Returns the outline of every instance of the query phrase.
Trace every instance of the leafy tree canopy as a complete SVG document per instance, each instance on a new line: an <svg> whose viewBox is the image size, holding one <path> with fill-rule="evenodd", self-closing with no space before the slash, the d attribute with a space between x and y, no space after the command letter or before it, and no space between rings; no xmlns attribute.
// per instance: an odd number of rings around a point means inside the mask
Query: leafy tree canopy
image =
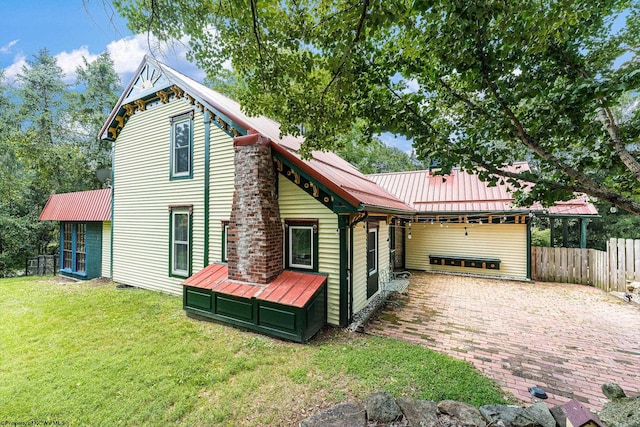
<svg viewBox="0 0 640 427"><path fill-rule="evenodd" d="M484 178L496 181L495 172L510 179L523 178L536 184L531 192L520 194L522 204L537 200L548 202L569 197L578 190L640 215L640 166L638 155L640 113L638 109L624 117L613 114L625 96L636 97L640 79L638 52L640 33L638 0L563 1L477 0L246 0L208 1L174 0L118 0L114 2L135 31L151 31L162 39L190 36L193 58L213 79L228 59L246 84L238 98L250 114L265 114L281 121L283 133L297 134L302 123L306 129L307 149L336 149L340 135L348 131L356 118L364 121L370 133L393 132L411 139L420 158L438 158L444 171L457 164L466 170L485 168ZM534 173L510 173L502 169L515 160L530 160ZM611 30L615 21L622 23L621 30Z"/></svg>
<svg viewBox="0 0 640 427"><path fill-rule="evenodd" d="M99 188L100 184L95 177L95 169L111 165L110 146L99 141L97 133L116 101L120 89L117 75L107 54L100 55L94 62L85 62L78 70L78 81L75 90L64 84L62 71L47 49L43 49L20 70L15 87L8 86L0 69L0 277L14 274L24 267L25 258L54 250L57 241L56 228L51 222L38 222L38 217L50 194Z"/></svg>

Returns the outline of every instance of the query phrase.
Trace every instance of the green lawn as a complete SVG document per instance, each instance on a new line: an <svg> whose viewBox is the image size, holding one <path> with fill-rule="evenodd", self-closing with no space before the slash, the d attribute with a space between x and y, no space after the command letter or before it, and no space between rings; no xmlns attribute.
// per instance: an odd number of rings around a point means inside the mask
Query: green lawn
<svg viewBox="0 0 640 427"><path fill-rule="evenodd" d="M117 290L113 283L95 282L62 284L51 278L0 279L0 422L56 421L66 425L112 426L205 425L291 425L324 407L347 399L361 399L371 391L388 390L394 395L438 400L445 399L463 400L476 405L503 402L501 390L469 365L423 348L392 340L360 335L329 328L305 345L285 342L210 322L187 318L181 307L181 298L139 289Z"/></svg>

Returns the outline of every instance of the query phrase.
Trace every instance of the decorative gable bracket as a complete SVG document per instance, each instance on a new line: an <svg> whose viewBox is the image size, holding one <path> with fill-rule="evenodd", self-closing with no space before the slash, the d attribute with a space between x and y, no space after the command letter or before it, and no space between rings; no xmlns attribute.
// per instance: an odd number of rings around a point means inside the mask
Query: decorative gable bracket
<svg viewBox="0 0 640 427"><path fill-rule="evenodd" d="M289 180L301 189L335 213L339 213L358 212L357 208L352 206L320 183L315 180L279 154L275 153L273 156L274 164L276 172Z"/></svg>

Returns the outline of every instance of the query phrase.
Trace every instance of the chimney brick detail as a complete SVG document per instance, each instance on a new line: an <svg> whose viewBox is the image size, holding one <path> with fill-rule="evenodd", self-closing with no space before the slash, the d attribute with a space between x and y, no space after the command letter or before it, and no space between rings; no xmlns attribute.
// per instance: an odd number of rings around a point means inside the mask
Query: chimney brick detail
<svg viewBox="0 0 640 427"><path fill-rule="evenodd" d="M268 284L282 272L283 260L283 234L275 183L276 176L271 151L270 140L256 133L234 139L235 161L235 184L228 234L228 267L229 279L249 283Z"/></svg>

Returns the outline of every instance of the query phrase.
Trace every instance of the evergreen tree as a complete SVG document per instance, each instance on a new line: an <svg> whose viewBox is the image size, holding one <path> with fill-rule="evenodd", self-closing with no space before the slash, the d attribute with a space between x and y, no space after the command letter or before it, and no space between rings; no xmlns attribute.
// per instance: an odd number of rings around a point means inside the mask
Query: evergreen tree
<svg viewBox="0 0 640 427"><path fill-rule="evenodd" d="M99 133L106 120L108 115L117 102L121 89L119 77L115 71L113 62L109 54L105 52L97 57L94 61L89 62L83 57L83 65L77 67L76 91L70 93L70 104L75 126L78 142L84 152L86 164L94 171L98 169L111 167L111 143L100 139Z"/></svg>
<svg viewBox="0 0 640 427"><path fill-rule="evenodd" d="M17 76L16 80L19 86L17 94L21 101L20 114L27 127L35 129L37 133L37 138L40 143L52 144L61 140L60 125L65 122L59 118L65 112L65 85L63 81L64 75L55 58L49 54L48 49L44 48L31 60L27 61L27 64L22 66L21 71Z"/></svg>

